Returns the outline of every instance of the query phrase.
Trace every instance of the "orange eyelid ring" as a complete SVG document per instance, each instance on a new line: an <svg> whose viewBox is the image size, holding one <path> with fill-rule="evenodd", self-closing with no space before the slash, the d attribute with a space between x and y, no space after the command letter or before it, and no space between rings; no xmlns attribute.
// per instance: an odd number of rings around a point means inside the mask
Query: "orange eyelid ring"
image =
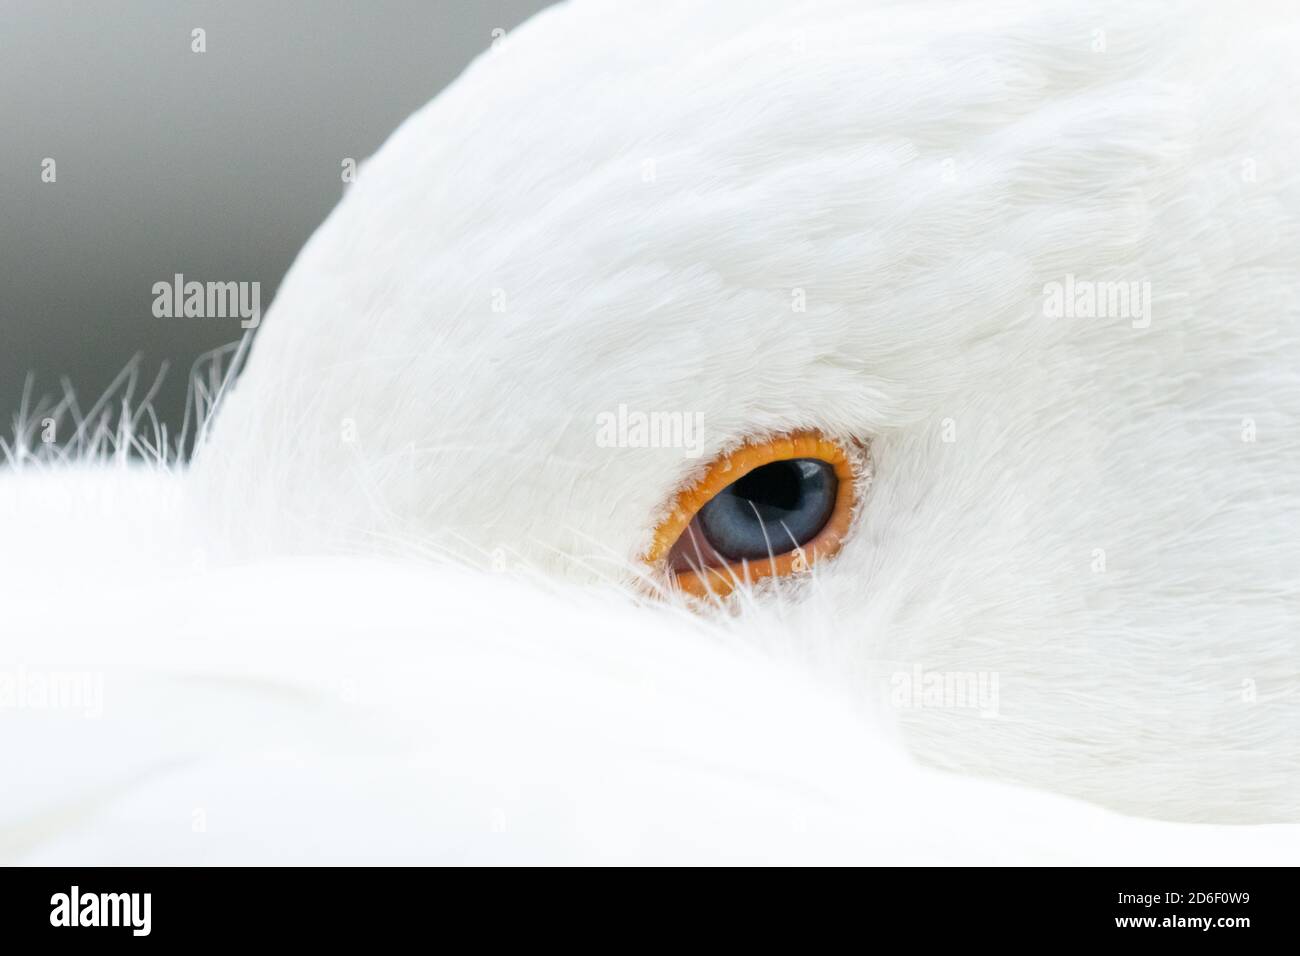
<svg viewBox="0 0 1300 956"><path fill-rule="evenodd" d="M696 515L714 496L753 470L778 461L802 458L819 459L832 466L837 482L835 501L829 519L819 532L799 547L769 558L672 571L668 571L678 589L698 598L725 597L739 584L774 576L786 576L803 571L817 561L837 553L848 531L856 505L858 469L843 445L812 431L801 431L747 444L713 462L699 482L679 492L667 516L656 529L653 543L643 560L656 569L666 563L673 546L688 529Z"/></svg>

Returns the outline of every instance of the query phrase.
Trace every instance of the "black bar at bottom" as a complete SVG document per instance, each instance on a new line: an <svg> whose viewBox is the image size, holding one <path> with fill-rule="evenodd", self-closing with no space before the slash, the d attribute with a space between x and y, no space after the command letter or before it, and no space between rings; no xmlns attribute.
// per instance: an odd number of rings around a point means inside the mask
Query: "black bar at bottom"
<svg viewBox="0 0 1300 956"><path fill-rule="evenodd" d="M139 941L218 943L277 942L338 946L410 941L412 932L433 946L451 942L450 932L470 932L470 940L489 941L508 931L535 935L534 946L590 934L617 948L624 936L643 944L648 936L684 944L701 928L733 934L732 942L751 933L801 933L804 946L835 936L842 943L875 947L890 939L930 944L986 944L1007 941L1107 939L1180 945L1197 938L1230 944L1293 940L1297 929L1296 887L1293 869L887 869L819 875L799 895L780 885L747 890L744 875L732 875L706 888L678 875L669 880L641 877L604 898L578 886L565 894L551 877L540 887L530 875L513 888L499 875L486 887L469 874L415 868L363 869L8 868L0 871L0 920L9 953L21 943Z"/></svg>

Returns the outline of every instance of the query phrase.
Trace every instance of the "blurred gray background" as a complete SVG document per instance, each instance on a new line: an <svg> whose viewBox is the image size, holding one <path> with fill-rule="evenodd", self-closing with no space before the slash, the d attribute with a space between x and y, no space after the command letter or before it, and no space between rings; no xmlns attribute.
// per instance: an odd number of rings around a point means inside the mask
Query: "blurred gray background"
<svg viewBox="0 0 1300 956"><path fill-rule="evenodd" d="M180 425L191 365L200 354L241 337L239 318L154 318L152 285L179 273L198 281L260 281L263 313L297 251L342 195L341 161L371 155L398 123L455 78L493 40L493 29L512 29L551 0L249 0L0 0L0 435L9 436L28 372L35 374L34 394L58 394L63 375L74 385L84 410L138 353L143 388L166 360L171 367L154 405L173 430ZM206 30L206 53L191 51L194 28ZM55 159L56 182L42 182L42 161Z"/></svg>

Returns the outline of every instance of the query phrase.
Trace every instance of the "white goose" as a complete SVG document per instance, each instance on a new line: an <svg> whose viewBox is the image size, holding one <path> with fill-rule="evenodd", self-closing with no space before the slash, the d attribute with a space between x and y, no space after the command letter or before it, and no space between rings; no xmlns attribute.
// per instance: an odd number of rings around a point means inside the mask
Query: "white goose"
<svg viewBox="0 0 1300 956"><path fill-rule="evenodd" d="M299 256L190 469L21 463L0 479L0 517L6 529L4 659L20 661L0 737L32 772L0 795L0 857L25 862L493 861L1246 862L1293 860L1300 836L1283 822L1300 821L1300 216L1297 13L1283 3L1202 4L1174 19L1160 3L735 2L561 5L520 28L394 134ZM36 688L61 673L89 674L85 711L36 704Z"/></svg>

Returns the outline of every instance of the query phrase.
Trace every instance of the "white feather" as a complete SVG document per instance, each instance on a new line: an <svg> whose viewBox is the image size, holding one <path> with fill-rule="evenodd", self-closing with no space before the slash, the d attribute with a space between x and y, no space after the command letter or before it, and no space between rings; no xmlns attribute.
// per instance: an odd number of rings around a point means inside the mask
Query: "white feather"
<svg viewBox="0 0 1300 956"><path fill-rule="evenodd" d="M748 648L736 630L687 617L671 608L638 608L565 586L546 593L534 584L431 565L360 558L264 560L222 570L125 552L123 560L102 560L125 543L123 523L147 529L181 481L152 474L76 471L0 480L0 518L28 542L75 538L79 550L6 571L22 600L6 601L6 658L27 681L94 674L100 694L55 705L9 699L0 732L12 785L0 791L0 859L10 863L68 864L401 862L1238 863L1292 860L1300 842L1298 827L1216 827L1131 820L1069 799L920 768L904 755L879 717L814 680L798 666Z"/></svg>

